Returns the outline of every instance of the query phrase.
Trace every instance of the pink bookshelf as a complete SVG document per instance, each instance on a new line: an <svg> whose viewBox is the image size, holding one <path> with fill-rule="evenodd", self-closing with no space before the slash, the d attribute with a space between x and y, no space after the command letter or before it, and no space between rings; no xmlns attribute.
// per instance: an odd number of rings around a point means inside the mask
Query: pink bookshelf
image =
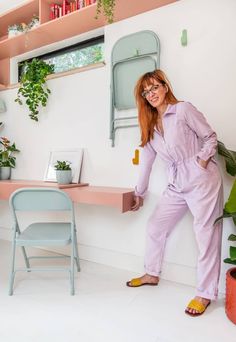
<svg viewBox="0 0 236 342"><path fill-rule="evenodd" d="M96 3L92 4L88 6L53 20L49 20L50 4L55 3L62 4L62 0L31 0L26 3L0 15L1 28L0 29L0 84L9 85L9 62L10 58L38 48L47 45L60 41L103 26L107 24L103 14L96 19ZM116 0L116 5L115 9L114 22L116 22L157 8L178 1L176 0L146 0L138 1ZM29 31L10 38L8 38L7 30L9 25L18 24L22 22L28 23L34 15L38 15L40 23L38 27L34 28ZM4 60L4 68L1 61Z"/></svg>

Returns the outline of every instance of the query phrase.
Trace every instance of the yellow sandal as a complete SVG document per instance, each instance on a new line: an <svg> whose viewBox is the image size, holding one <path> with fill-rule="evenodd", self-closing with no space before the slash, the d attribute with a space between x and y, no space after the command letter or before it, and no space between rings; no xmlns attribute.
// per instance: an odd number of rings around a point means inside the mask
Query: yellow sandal
<svg viewBox="0 0 236 342"><path fill-rule="evenodd" d="M147 282L143 283L141 282L141 278L135 278L131 280L127 282L126 281L126 285L129 287L138 287L146 285L152 286L156 286L159 284L157 283L149 283Z"/></svg>
<svg viewBox="0 0 236 342"><path fill-rule="evenodd" d="M211 301L207 302L209 303L205 305L198 300L194 299L190 301L185 311L185 313L191 316L199 316L203 314L209 305L210 305ZM198 311L197 313L192 313L188 311L188 309L192 309Z"/></svg>

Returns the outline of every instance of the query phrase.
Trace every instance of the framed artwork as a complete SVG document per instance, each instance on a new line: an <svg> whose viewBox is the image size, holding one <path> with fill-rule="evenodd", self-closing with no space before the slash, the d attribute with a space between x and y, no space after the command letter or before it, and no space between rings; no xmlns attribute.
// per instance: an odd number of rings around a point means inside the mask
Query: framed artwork
<svg viewBox="0 0 236 342"><path fill-rule="evenodd" d="M61 150L51 151L50 154L48 164L45 173L44 177L44 181L56 182L56 171L54 167L54 166L57 162L58 161L66 161L70 163L72 171L72 183L79 183L81 170L83 155L83 149L75 149L71 150Z"/></svg>

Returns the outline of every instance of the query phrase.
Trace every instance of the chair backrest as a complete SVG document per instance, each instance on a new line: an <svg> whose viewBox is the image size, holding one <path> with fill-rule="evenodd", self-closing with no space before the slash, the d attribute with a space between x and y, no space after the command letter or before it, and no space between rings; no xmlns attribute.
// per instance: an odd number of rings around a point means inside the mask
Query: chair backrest
<svg viewBox="0 0 236 342"><path fill-rule="evenodd" d="M44 188L22 188L15 191L11 196L9 201L11 209L14 211L73 211L73 203L68 195L64 192L58 189Z"/></svg>

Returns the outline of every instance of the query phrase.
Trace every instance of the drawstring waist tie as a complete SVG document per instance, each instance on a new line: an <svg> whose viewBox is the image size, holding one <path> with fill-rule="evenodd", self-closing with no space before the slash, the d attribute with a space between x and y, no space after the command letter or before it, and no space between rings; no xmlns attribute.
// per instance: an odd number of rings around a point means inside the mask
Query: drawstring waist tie
<svg viewBox="0 0 236 342"><path fill-rule="evenodd" d="M169 182L173 185L177 177L177 174L178 166L187 162L189 162L195 159L196 157L197 156L192 156L192 157L184 159L180 161L173 161L172 163L168 164L169 172Z"/></svg>

